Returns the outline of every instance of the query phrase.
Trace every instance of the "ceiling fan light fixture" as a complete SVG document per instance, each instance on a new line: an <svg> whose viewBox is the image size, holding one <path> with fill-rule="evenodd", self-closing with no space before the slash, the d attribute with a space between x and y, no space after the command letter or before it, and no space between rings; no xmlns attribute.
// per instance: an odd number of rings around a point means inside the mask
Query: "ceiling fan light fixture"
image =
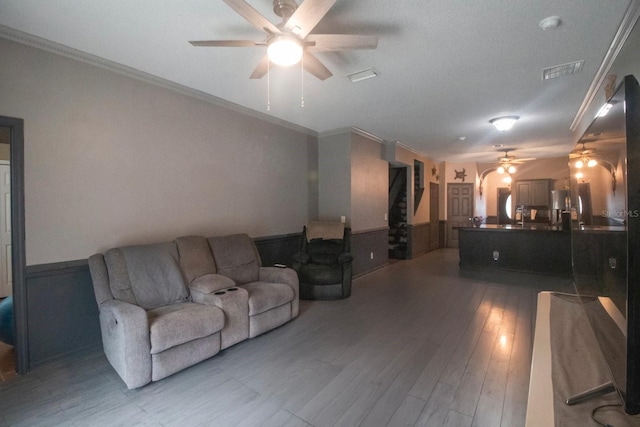
<svg viewBox="0 0 640 427"><path fill-rule="evenodd" d="M499 166L496 170L497 173L501 174L505 173L505 168L503 166Z"/></svg>
<svg viewBox="0 0 640 427"><path fill-rule="evenodd" d="M498 117L490 120L489 122L495 126L499 131L506 131L511 129L515 123L519 118L519 116L504 116L502 117Z"/></svg>
<svg viewBox="0 0 640 427"><path fill-rule="evenodd" d="M270 61L277 65L283 66L285 67L293 65L297 63L302 59L303 49L301 42L297 38L292 36L283 35L281 36L276 36L270 39L268 43L267 53Z"/></svg>
<svg viewBox="0 0 640 427"><path fill-rule="evenodd" d="M584 162L580 159L575 162L575 167L579 169L583 167L584 166Z"/></svg>
<svg viewBox="0 0 640 427"><path fill-rule="evenodd" d="M511 174L515 173L516 172L516 168L512 165L509 165L508 169L508 173Z"/></svg>
<svg viewBox="0 0 640 427"><path fill-rule="evenodd" d="M597 165L599 163L594 159L589 159L587 162L587 166L589 167L593 167Z"/></svg>

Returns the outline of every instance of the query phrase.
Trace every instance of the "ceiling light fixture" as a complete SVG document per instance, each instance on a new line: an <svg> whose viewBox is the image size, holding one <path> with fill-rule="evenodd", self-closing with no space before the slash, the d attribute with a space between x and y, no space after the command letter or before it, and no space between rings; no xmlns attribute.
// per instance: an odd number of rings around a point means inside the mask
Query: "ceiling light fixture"
<svg viewBox="0 0 640 427"><path fill-rule="evenodd" d="M278 65L286 67L296 64L301 60L303 52L303 48L300 40L295 37L286 35L272 37L268 42L267 53L270 61Z"/></svg>
<svg viewBox="0 0 640 427"><path fill-rule="evenodd" d="M495 126L499 131L505 131L510 130L515 123L519 118L519 116L504 116L502 117L498 117L490 120L489 122Z"/></svg>
<svg viewBox="0 0 640 427"><path fill-rule="evenodd" d="M590 168L594 167L598 164L597 160L592 158L588 157L585 156L577 160L574 164L576 168L580 169L584 167L585 165Z"/></svg>
<svg viewBox="0 0 640 427"><path fill-rule="evenodd" d="M514 174L516 171L516 167L510 164L506 163L504 164L499 166L496 170L497 173L502 174L506 173L510 174Z"/></svg>
<svg viewBox="0 0 640 427"><path fill-rule="evenodd" d="M562 22L561 17L557 16L550 16L540 21L539 25L542 30L546 31L548 30L552 30L558 27L561 23Z"/></svg>

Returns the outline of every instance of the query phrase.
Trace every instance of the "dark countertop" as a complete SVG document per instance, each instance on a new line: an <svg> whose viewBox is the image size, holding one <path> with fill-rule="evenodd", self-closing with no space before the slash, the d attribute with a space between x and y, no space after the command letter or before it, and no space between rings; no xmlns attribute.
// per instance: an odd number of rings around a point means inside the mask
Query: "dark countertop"
<svg viewBox="0 0 640 427"><path fill-rule="evenodd" d="M561 226L557 226L545 224L539 224L531 223L533 224L518 225L504 224L500 225L494 224L483 224L478 227L460 227L459 230L472 231L551 231L565 231ZM573 231L590 232L622 232L626 231L625 226L616 226L584 225L577 228Z"/></svg>
<svg viewBox="0 0 640 427"><path fill-rule="evenodd" d="M466 231L509 231L507 232L516 231L552 231L554 232L563 230L561 226L553 226L546 224L539 224L531 223L533 224L517 225L503 224L499 225L495 224L483 224L478 227L468 227L460 228Z"/></svg>

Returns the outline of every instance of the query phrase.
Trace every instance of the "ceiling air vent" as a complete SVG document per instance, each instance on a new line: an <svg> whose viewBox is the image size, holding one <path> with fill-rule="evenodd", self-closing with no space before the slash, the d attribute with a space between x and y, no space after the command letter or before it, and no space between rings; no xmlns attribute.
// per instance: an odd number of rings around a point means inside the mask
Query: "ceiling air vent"
<svg viewBox="0 0 640 427"><path fill-rule="evenodd" d="M364 70L347 75L347 76L353 83L364 80L368 79L373 78L379 75L379 74L376 70L372 68L369 68Z"/></svg>
<svg viewBox="0 0 640 427"><path fill-rule="evenodd" d="M584 61L578 61L571 63L565 64L543 69L542 74L542 80L547 80L567 75L575 74L581 71L583 67Z"/></svg>

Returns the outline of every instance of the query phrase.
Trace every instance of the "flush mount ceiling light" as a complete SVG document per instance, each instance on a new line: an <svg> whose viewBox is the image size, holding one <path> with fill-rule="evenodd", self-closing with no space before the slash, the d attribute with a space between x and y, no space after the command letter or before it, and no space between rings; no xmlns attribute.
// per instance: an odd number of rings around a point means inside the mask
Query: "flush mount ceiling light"
<svg viewBox="0 0 640 427"><path fill-rule="evenodd" d="M540 21L539 25L542 30L546 31L548 30L552 30L558 27L561 23L562 22L561 17L557 16L550 16Z"/></svg>
<svg viewBox="0 0 640 427"><path fill-rule="evenodd" d="M504 116L502 117L498 117L490 120L489 122L495 126L499 131L506 131L512 128L515 123L519 118L519 116Z"/></svg>
<svg viewBox="0 0 640 427"><path fill-rule="evenodd" d="M269 39L268 44L267 53L270 61L281 66L290 66L296 64L301 60L303 52L303 48L300 40L295 37L286 35L281 35L279 36L275 36Z"/></svg>

